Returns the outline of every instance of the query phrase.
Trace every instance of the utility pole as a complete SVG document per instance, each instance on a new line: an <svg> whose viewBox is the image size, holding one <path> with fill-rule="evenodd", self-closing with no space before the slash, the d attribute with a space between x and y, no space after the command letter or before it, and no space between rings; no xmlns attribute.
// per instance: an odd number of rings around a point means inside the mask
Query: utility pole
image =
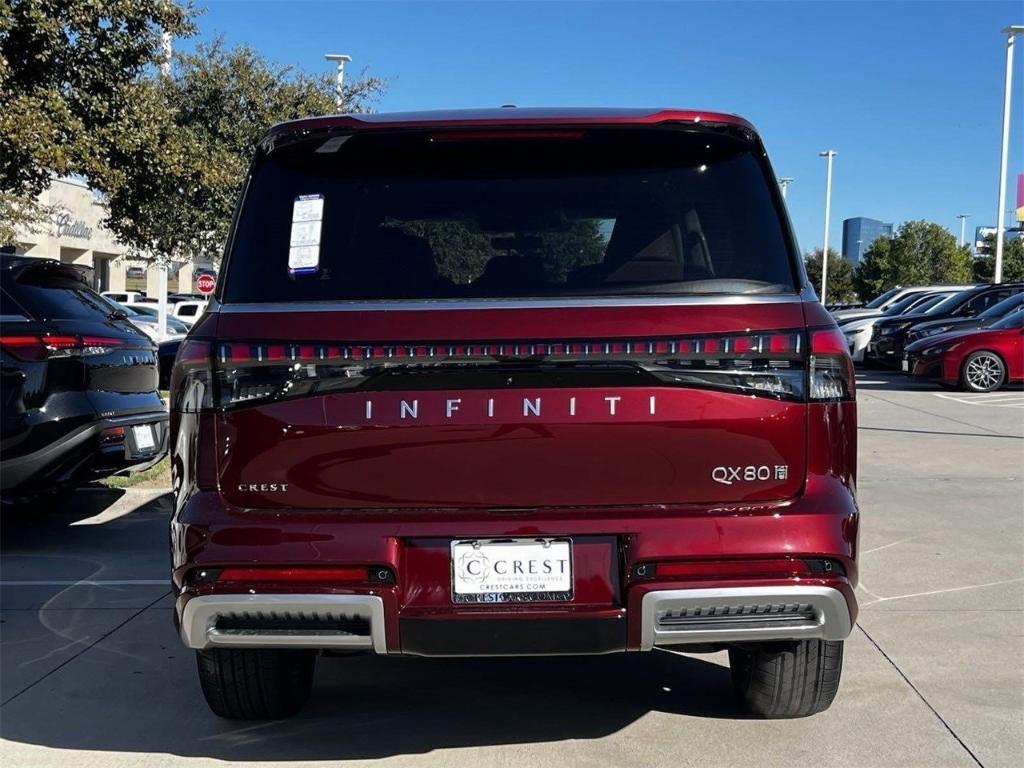
<svg viewBox="0 0 1024 768"><path fill-rule="evenodd" d="M780 188L783 199L786 199L788 186L795 180L792 178L784 177L777 180Z"/></svg>
<svg viewBox="0 0 1024 768"><path fill-rule="evenodd" d="M999 183L996 229L994 283L1002 283L1002 267L1004 247L1004 220L1003 213L1005 206L1011 106L1013 63L1013 52L1016 35L1024 34L1024 25L1011 25L1002 31L1007 35L1006 44L1005 79L1004 90L1002 136L1000 159Z"/></svg>
<svg viewBox="0 0 1024 768"><path fill-rule="evenodd" d="M959 247L963 247L965 243L965 233L966 221L970 214L958 214L957 217L960 221L960 228Z"/></svg>
<svg viewBox="0 0 1024 768"><path fill-rule="evenodd" d="M819 156L827 158L826 188L823 245L822 250L822 268L820 299L822 306L826 304L828 258L828 247L831 199L833 158L839 153L830 149L819 153Z"/></svg>
<svg viewBox="0 0 1024 768"><path fill-rule="evenodd" d="M345 64L352 61L351 56L344 54L325 54L325 59L334 62L337 68L336 76L335 95L336 108L340 112L343 107L343 89Z"/></svg>
<svg viewBox="0 0 1024 768"><path fill-rule="evenodd" d="M164 340L167 335L167 324L168 304L167 300L168 278L168 263L164 255L159 253L155 255L158 260L158 315L157 334L159 340ZM164 31L161 37L162 58L159 66L161 77L170 78L172 70L172 61L173 51L171 33Z"/></svg>

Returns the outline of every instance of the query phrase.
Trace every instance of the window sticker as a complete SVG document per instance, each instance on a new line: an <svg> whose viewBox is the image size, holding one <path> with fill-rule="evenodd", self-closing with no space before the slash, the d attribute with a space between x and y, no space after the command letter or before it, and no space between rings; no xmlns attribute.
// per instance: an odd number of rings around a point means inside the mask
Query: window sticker
<svg viewBox="0 0 1024 768"><path fill-rule="evenodd" d="M288 269L291 274L302 274L315 273L319 268L319 256L324 204L324 195L301 195L294 199L292 220L290 236Z"/></svg>

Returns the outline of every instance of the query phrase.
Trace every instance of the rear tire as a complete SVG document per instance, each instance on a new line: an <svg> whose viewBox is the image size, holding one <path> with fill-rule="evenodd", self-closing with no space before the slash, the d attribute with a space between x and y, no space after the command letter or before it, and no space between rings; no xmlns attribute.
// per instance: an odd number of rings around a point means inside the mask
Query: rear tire
<svg viewBox="0 0 1024 768"><path fill-rule="evenodd" d="M214 713L223 718L243 720L262 720L286 718L298 712L310 697L316 658L316 651L269 649L213 649L197 651L197 664L201 686L208 705Z"/></svg>
<svg viewBox="0 0 1024 768"><path fill-rule="evenodd" d="M788 642L766 643L740 648L729 648L729 654L734 690L745 708L752 714L771 719L781 719L805 717L826 710L831 705L839 686L842 665L843 645L842 641L806 640Z"/></svg>

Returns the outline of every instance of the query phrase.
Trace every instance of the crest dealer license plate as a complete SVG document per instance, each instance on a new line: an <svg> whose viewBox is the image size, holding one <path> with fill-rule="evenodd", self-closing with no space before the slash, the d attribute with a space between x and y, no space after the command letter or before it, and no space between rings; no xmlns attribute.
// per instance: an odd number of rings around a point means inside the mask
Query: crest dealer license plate
<svg viewBox="0 0 1024 768"><path fill-rule="evenodd" d="M498 603L572 600L573 593L571 540L564 538L533 538L529 539L461 539L451 541L452 599L453 603Z"/></svg>

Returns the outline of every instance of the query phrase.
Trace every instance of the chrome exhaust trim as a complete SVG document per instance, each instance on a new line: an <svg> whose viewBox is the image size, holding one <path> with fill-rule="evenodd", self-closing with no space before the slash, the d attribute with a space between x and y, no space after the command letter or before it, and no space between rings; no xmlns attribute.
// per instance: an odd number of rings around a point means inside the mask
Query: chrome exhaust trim
<svg viewBox="0 0 1024 768"><path fill-rule="evenodd" d="M843 594L838 589L816 586L783 586L779 587L754 587L660 590L645 594L642 601L641 651L660 646L757 641L814 639L843 640L850 634L852 627L849 609Z"/></svg>
<svg viewBox="0 0 1024 768"><path fill-rule="evenodd" d="M186 603L181 617L180 634L186 646L194 649L227 648L307 648L366 650L386 655L384 608L381 597L365 595L298 594L232 594L193 597ZM348 622L365 622L367 634L334 629L313 629L318 621L329 627L333 624ZM248 628L219 628L218 623L249 624ZM259 628L262 621L274 628Z"/></svg>

